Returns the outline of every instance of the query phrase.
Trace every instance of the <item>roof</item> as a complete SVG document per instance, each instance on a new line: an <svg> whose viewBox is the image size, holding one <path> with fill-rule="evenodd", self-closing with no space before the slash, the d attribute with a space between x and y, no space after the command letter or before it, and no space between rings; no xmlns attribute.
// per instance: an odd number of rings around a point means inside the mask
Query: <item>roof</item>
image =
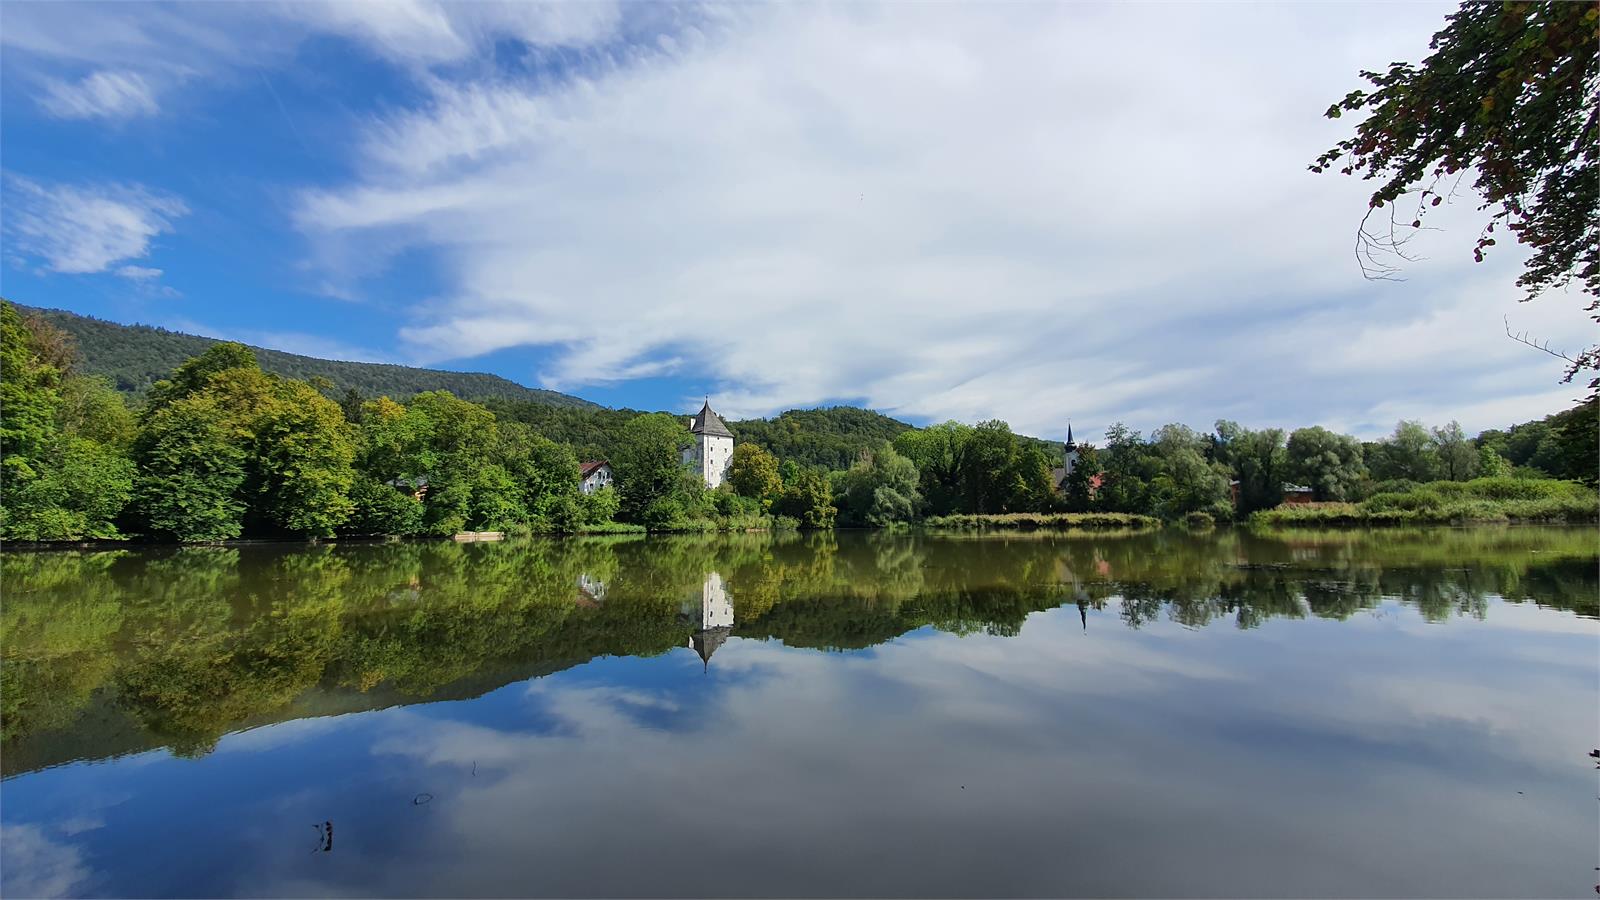
<svg viewBox="0 0 1600 900"><path fill-rule="evenodd" d="M734 436L727 428L721 419L709 406L708 400L693 420L690 427L691 433L733 438Z"/></svg>
<svg viewBox="0 0 1600 900"><path fill-rule="evenodd" d="M586 479L601 468L610 466L607 461L585 461L580 463L580 479Z"/></svg>
<svg viewBox="0 0 1600 900"><path fill-rule="evenodd" d="M708 665L709 659L713 654L725 641L731 632L731 628L727 626L720 626L714 628L695 632L691 639L691 646L703 660L703 664Z"/></svg>

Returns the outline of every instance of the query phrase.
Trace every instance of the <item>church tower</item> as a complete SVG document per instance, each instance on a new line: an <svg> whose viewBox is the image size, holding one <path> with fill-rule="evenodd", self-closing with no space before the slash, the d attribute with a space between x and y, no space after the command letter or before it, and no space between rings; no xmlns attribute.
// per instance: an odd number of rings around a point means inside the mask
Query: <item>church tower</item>
<svg viewBox="0 0 1600 900"><path fill-rule="evenodd" d="M698 471L707 487L714 489L723 483L729 470L734 443L734 436L715 412L710 408L708 398L700 413L688 420L688 426L695 442L683 452L683 462Z"/></svg>
<svg viewBox="0 0 1600 900"><path fill-rule="evenodd" d="M1070 475L1080 457L1080 454L1074 440L1070 420L1068 426L1068 433L1064 447L1064 470L1063 475Z"/></svg>

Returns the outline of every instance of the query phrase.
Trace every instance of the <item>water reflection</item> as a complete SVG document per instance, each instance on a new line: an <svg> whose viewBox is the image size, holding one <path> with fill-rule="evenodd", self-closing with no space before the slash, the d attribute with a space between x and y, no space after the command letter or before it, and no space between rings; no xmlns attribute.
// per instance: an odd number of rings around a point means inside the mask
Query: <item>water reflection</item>
<svg viewBox="0 0 1600 900"><path fill-rule="evenodd" d="M1235 532L1080 538L844 534L169 550L1 555L5 894L683 894L1563 893L1596 837L1583 778L1596 724L1592 649L1600 613L1593 532L1582 528L1264 535ZM683 866L711 824L728 838L717 879ZM305 828L336 822L341 843L309 870ZM191 857L174 856L142 836L177 833L194 844ZM684 807L684 784L738 785ZM1465 829L1491 814L1498 824L1480 839Z"/></svg>
<svg viewBox="0 0 1600 900"><path fill-rule="evenodd" d="M0 558L7 602L0 608L5 775L63 761L165 745L180 755L204 755L222 734L279 719L465 696L607 655L653 656L687 645L705 661L732 635L825 650L866 648L926 626L957 634L1016 635L1030 613L1074 603L1086 632L1090 610L1110 609L1130 629L1163 619L1198 628L1220 620L1251 629L1273 618L1346 618L1392 597L1436 623L1457 615L1482 618L1493 595L1597 616L1594 535L1582 529L1498 529L1259 536L1239 532L1102 539L994 539L893 535L751 535L487 544L408 544L7 554Z"/></svg>
<svg viewBox="0 0 1600 900"><path fill-rule="evenodd" d="M684 602L679 615L694 629L688 645L701 659L704 666L709 667L710 658L732 632L734 621L733 606L723 579L720 573L714 571L706 574L704 582L697 594Z"/></svg>

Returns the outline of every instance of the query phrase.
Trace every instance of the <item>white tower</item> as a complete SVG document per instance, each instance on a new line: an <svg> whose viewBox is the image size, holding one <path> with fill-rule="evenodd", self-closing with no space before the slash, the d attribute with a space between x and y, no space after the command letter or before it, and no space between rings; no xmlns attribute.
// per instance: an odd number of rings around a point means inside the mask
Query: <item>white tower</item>
<svg viewBox="0 0 1600 900"><path fill-rule="evenodd" d="M715 488L724 482L730 467L735 438L716 413L712 411L707 400L699 414L688 420L689 431L694 435L694 444L683 452L683 461L699 472L708 488Z"/></svg>

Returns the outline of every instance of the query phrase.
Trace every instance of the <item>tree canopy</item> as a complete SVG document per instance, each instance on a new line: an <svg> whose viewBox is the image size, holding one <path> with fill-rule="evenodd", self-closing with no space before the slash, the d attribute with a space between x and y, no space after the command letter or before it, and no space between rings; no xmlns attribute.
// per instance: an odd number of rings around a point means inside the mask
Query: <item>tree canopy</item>
<svg viewBox="0 0 1600 900"><path fill-rule="evenodd" d="M1354 90L1328 108L1327 117L1365 113L1352 136L1340 141L1311 164L1311 172L1338 171L1378 182L1358 234L1358 255L1366 272L1381 277L1395 270L1381 255L1387 250L1406 258L1404 246L1432 209L1451 196L1460 180L1470 177L1489 217L1472 250L1478 262L1497 242L1496 234L1507 231L1532 250L1518 282L1527 300L1576 280L1589 298L1587 310L1600 311L1600 102L1600 6L1587 2L1465 2L1446 19L1445 27L1432 37L1429 56L1420 63L1394 62L1385 71L1361 71L1372 90ZM1600 368L1600 348L1591 347L1572 359L1568 380L1579 370Z"/></svg>

